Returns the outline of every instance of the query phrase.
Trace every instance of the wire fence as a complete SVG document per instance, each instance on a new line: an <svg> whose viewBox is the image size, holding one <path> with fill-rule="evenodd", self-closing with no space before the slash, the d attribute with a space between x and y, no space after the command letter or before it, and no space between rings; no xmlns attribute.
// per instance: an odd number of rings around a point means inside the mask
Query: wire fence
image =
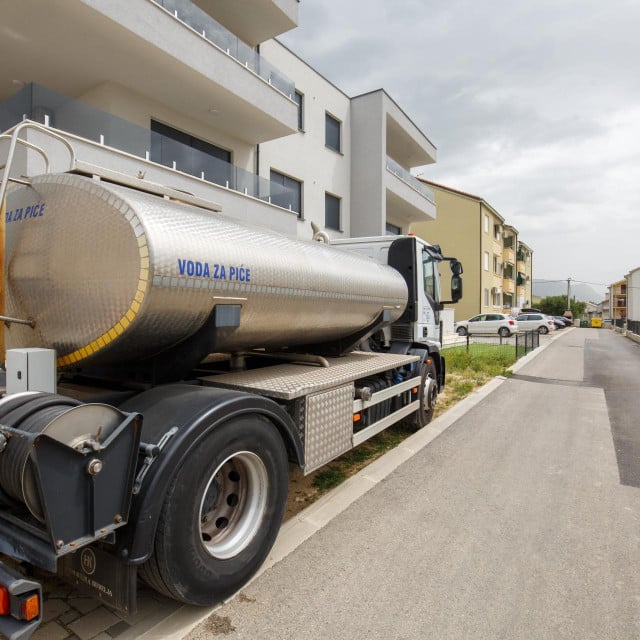
<svg viewBox="0 0 640 640"><path fill-rule="evenodd" d="M474 353L484 353L488 354L500 351L508 351L513 350L513 355L518 359L537 348L540 343L540 334L536 331L529 331L515 333L508 337L499 336L495 334L468 334L465 336L452 335L443 337L442 346L443 349L458 348L466 349L466 351L473 350Z"/></svg>

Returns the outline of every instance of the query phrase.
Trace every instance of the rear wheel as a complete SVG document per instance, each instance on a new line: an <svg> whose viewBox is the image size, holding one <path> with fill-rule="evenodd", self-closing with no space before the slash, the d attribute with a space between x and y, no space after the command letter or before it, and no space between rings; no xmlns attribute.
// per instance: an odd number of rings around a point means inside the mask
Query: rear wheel
<svg viewBox="0 0 640 640"><path fill-rule="evenodd" d="M547 334L549 331L548 327L544 326L540 326L538 330L539 334Z"/></svg>
<svg viewBox="0 0 640 640"><path fill-rule="evenodd" d="M156 532L153 556L139 571L144 580L157 591L188 604L207 606L220 602L243 586L262 564L273 544L283 518L288 488L288 463L286 451L280 435L274 425L264 417L253 415L234 419L211 432L178 471L167 493Z"/></svg>
<svg viewBox="0 0 640 640"><path fill-rule="evenodd" d="M506 327L500 327L498 331L499 336L502 337L509 337L511 334L510 330Z"/></svg>

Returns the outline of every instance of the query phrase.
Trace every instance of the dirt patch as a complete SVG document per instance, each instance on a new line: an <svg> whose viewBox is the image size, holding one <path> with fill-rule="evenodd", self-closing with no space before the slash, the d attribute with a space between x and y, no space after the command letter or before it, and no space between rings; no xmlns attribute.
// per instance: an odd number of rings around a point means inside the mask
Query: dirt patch
<svg viewBox="0 0 640 640"><path fill-rule="evenodd" d="M289 484L289 491L284 520L286 521L301 511L319 497L320 492L313 484L316 473L312 473L306 476L304 475L302 470L296 465L290 465Z"/></svg>
<svg viewBox="0 0 640 640"><path fill-rule="evenodd" d="M198 629L212 635L226 635L235 631L235 627L232 625L229 617L224 617L213 614L198 627Z"/></svg>

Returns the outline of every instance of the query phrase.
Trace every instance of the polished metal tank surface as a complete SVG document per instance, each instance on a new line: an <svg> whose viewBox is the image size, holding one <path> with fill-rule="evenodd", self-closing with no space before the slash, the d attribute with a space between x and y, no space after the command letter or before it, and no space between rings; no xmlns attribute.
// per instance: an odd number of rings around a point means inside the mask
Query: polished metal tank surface
<svg viewBox="0 0 640 640"><path fill-rule="evenodd" d="M398 319L408 299L405 281L395 270L321 243L299 241L233 221L225 216L135 190L70 174L53 174L34 178L31 186L13 190L7 200L6 316L35 319L35 328L13 324L5 333L7 348L39 346L57 349L59 367L119 363L150 357L190 337L201 328L217 304L241 305L240 326L224 332L216 343L216 351L231 352L253 348L279 348L326 342L349 336L370 325L384 309L391 308L391 320Z"/></svg>

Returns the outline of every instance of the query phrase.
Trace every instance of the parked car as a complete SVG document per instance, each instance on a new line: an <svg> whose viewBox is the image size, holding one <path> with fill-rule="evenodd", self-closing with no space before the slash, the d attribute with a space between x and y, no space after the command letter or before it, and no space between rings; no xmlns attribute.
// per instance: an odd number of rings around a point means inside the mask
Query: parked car
<svg viewBox="0 0 640 640"><path fill-rule="evenodd" d="M553 319L541 313L528 313L517 316L516 320L519 329L525 331L537 331L541 334L545 334L556 329Z"/></svg>
<svg viewBox="0 0 640 640"><path fill-rule="evenodd" d="M468 334L488 334L497 333L502 337L507 337L518 330L518 326L516 321L513 317L506 314L498 313L490 313L476 315L468 320L457 322L454 327L459 336L465 336Z"/></svg>
<svg viewBox="0 0 640 640"><path fill-rule="evenodd" d="M555 323L557 328L562 328L569 327L573 325L572 321L570 319L563 316L553 316L554 323Z"/></svg>

